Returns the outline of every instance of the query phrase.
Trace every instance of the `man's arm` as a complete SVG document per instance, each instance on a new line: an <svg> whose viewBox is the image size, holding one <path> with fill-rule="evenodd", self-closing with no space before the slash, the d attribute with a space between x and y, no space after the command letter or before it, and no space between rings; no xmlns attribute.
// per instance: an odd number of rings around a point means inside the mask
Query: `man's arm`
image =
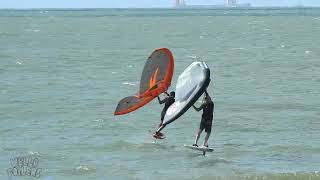
<svg viewBox="0 0 320 180"><path fill-rule="evenodd" d="M203 109L203 105L202 105L198 108L194 105L192 105L195 110L197 111L201 111Z"/></svg>
<svg viewBox="0 0 320 180"><path fill-rule="evenodd" d="M159 96L157 96L159 103L160 104L161 104L165 103L167 98L166 98L162 100L160 100Z"/></svg>

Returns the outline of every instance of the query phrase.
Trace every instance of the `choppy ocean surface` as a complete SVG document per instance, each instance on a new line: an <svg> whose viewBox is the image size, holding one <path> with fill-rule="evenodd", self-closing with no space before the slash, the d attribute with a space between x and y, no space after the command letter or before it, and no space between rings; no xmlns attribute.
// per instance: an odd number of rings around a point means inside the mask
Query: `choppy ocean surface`
<svg viewBox="0 0 320 180"><path fill-rule="evenodd" d="M309 9L189 10L156 9L146 10L140 9L50 10L0 10L0 179L34 179L34 177L15 176L9 172L15 167L20 168L19 163L15 162L17 157L32 155L37 161L36 167L41 169L40 179L50 180L71 179L300 179L320 179L320 9ZM212 81L208 92L214 96L215 105L214 126L209 145L216 150L204 157L199 153L184 148L183 144L192 144L202 115L191 109L179 119L165 128L166 139L155 143L148 130L156 130L162 108L156 101L133 113L124 116L114 117L113 112L119 100L123 97L137 93L141 72L146 59L153 50L160 47L169 47L175 56L175 72L171 89L173 89L178 75L191 63L196 60L205 60L212 70Z"/></svg>

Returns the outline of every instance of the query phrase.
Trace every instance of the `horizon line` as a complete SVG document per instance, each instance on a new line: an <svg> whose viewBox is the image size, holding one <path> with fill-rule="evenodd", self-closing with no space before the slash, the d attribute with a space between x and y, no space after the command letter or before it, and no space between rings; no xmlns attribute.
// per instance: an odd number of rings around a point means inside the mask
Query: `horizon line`
<svg viewBox="0 0 320 180"><path fill-rule="evenodd" d="M233 7L214 5L192 5L188 6L184 7L87 7L41 7L31 8L33 7L21 8L1 8L0 6L0 10L55 10L59 9L82 10L103 9L175 9L179 10L192 9L261 9L265 8L276 9L278 8L283 9L287 8L288 9L297 9L316 8L320 8L320 6L298 6L300 5L292 6L256 6L240 7L242 6L237 7ZM205 6L203 7L196 7L198 6ZM209 7L204 7L207 6Z"/></svg>

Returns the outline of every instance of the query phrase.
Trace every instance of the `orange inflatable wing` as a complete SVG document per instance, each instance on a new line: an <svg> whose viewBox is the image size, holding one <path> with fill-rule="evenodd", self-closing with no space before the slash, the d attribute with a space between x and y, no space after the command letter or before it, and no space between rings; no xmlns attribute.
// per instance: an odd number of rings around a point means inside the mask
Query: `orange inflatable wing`
<svg viewBox="0 0 320 180"><path fill-rule="evenodd" d="M124 98L119 102L114 114L115 115L121 115L126 114L130 112L134 111L139 108L143 106L149 102L154 99L153 97L139 98L135 96L129 96Z"/></svg>
<svg viewBox="0 0 320 180"><path fill-rule="evenodd" d="M156 97L167 90L171 83L173 73L174 65L174 61L173 56L169 49L165 48L156 49L148 58L143 70L140 82L140 89L138 95L134 96L130 96L123 99L119 102L117 107L113 115L121 115L129 113L145 105L151 101Z"/></svg>
<svg viewBox="0 0 320 180"><path fill-rule="evenodd" d="M140 84L139 97L156 96L166 91L170 85L172 78L174 66L174 61L173 56L169 49L165 48L161 48L156 50L151 54L146 63L141 77Z"/></svg>

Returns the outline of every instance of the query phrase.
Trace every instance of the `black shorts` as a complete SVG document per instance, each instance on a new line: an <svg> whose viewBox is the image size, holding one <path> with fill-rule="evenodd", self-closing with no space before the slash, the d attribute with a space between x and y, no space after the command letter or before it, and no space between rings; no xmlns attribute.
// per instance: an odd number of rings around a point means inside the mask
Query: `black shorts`
<svg viewBox="0 0 320 180"><path fill-rule="evenodd" d="M201 130L205 129L205 132L209 133L211 132L212 124L213 117L202 117L200 124L200 128Z"/></svg>

